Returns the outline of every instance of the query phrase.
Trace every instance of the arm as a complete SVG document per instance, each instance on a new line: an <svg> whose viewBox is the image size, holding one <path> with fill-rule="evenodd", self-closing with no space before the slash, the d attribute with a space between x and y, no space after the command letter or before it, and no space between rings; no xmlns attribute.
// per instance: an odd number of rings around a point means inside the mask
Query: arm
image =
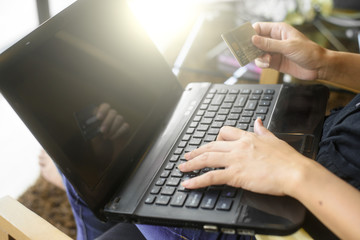
<svg viewBox="0 0 360 240"><path fill-rule="evenodd" d="M339 52L333 51L323 48L310 40L305 36L294 28L287 24L283 23L257 23L252 26L259 35L253 36L253 44L268 53L254 61L260 67L265 68L269 67L288 74L303 80L311 80L320 79L339 84L360 91L360 77L360 68L354 67L360 65L360 55L351 53Z"/></svg>
<svg viewBox="0 0 360 240"><path fill-rule="evenodd" d="M220 131L217 141L201 147L185 155L188 162L178 166L180 170L185 172L208 167L224 167L224 169L212 171L181 183L187 188L199 188L211 185L227 184L233 186L256 192L275 195L289 195L299 200L325 224L330 229L342 239L356 239L360 234L360 192L342 180L314 161L303 156L286 143L276 137L264 127L259 119L255 123L255 133L246 132L235 128L225 127Z"/></svg>

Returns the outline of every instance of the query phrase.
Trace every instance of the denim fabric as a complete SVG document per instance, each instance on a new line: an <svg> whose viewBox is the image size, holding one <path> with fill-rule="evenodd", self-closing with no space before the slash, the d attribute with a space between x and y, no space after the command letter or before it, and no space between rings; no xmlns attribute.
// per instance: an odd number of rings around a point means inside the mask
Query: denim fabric
<svg viewBox="0 0 360 240"><path fill-rule="evenodd" d="M184 228L168 227L158 226L146 225L142 225L138 224L137 227L145 237L148 240L206 240L248 240L253 239L249 236L230 235L219 233L212 233L197 229L190 229Z"/></svg>
<svg viewBox="0 0 360 240"><path fill-rule="evenodd" d="M115 223L105 223L99 220L91 211L83 200L79 196L71 185L64 176L62 176L66 191L72 210L76 224L77 228L77 240L92 240L99 236L115 225Z"/></svg>

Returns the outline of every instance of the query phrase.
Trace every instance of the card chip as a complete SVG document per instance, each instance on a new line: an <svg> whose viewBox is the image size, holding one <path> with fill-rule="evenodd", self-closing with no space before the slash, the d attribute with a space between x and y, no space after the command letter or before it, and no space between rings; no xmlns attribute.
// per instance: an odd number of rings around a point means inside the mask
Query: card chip
<svg viewBox="0 0 360 240"><path fill-rule="evenodd" d="M221 35L224 40L228 46L230 50L237 60L241 66L244 66L251 62L256 58L264 54L264 52L253 45L251 39L253 35L257 34L250 22L246 22L246 23L228 32Z"/></svg>

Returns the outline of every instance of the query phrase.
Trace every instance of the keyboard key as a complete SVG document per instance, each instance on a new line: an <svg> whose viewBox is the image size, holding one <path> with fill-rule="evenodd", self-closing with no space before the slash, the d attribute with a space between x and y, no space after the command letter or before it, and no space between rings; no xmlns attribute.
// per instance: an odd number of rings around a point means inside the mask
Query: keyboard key
<svg viewBox="0 0 360 240"><path fill-rule="evenodd" d="M165 170L172 170L174 168L175 164L176 163L169 163L165 166Z"/></svg>
<svg viewBox="0 0 360 240"><path fill-rule="evenodd" d="M181 207L183 206L188 194L183 192L177 192L173 197L171 202L170 205L173 206L177 207Z"/></svg>
<svg viewBox="0 0 360 240"><path fill-rule="evenodd" d="M237 127L238 128L243 130L247 130L249 126L250 125L246 124L240 123L242 124L238 124Z"/></svg>
<svg viewBox="0 0 360 240"><path fill-rule="evenodd" d="M223 122L213 122L211 126L213 128L221 128L223 126Z"/></svg>
<svg viewBox="0 0 360 240"><path fill-rule="evenodd" d="M242 108L240 107L235 107L231 109L231 113L240 114L242 112Z"/></svg>
<svg viewBox="0 0 360 240"><path fill-rule="evenodd" d="M253 91L253 94L262 94L263 90L261 89L257 89Z"/></svg>
<svg viewBox="0 0 360 240"><path fill-rule="evenodd" d="M237 123L237 121L235 120L227 120L224 124L224 126L231 126L235 127Z"/></svg>
<svg viewBox="0 0 360 240"><path fill-rule="evenodd" d="M219 106L210 106L208 109L208 111L213 112L217 112L219 110Z"/></svg>
<svg viewBox="0 0 360 240"><path fill-rule="evenodd" d="M177 148L174 152L175 155L181 155L183 151L183 148Z"/></svg>
<svg viewBox="0 0 360 240"><path fill-rule="evenodd" d="M251 122L251 118L249 117L242 117L239 119L239 123L250 123Z"/></svg>
<svg viewBox="0 0 360 240"><path fill-rule="evenodd" d="M155 202L156 196L152 195L150 195L145 199L145 203L148 204L153 204Z"/></svg>
<svg viewBox="0 0 360 240"><path fill-rule="evenodd" d="M211 100L211 105L221 105L221 104L223 101L225 96L223 95L215 95L212 101Z"/></svg>
<svg viewBox="0 0 360 240"><path fill-rule="evenodd" d="M258 102L255 100L249 100L246 105L245 110L249 110L254 111L256 109Z"/></svg>
<svg viewBox="0 0 360 240"><path fill-rule="evenodd" d="M181 185L177 188L179 192L188 192L191 190L187 189Z"/></svg>
<svg viewBox="0 0 360 240"><path fill-rule="evenodd" d="M257 114L266 114L267 113L269 108L267 107L258 107L258 109L256 111Z"/></svg>
<svg viewBox="0 0 360 240"><path fill-rule="evenodd" d="M196 147L198 146L189 146L185 148L185 153L190 152L198 148Z"/></svg>
<svg viewBox="0 0 360 240"><path fill-rule="evenodd" d="M242 115L244 117L252 117L254 113L254 111L244 111Z"/></svg>
<svg viewBox="0 0 360 240"><path fill-rule="evenodd" d="M218 111L218 115L228 115L230 111L230 109L223 109L225 108L221 109Z"/></svg>
<svg viewBox="0 0 360 240"><path fill-rule="evenodd" d="M213 120L218 121L225 121L227 116L225 115L220 115L216 116L217 117Z"/></svg>
<svg viewBox="0 0 360 240"><path fill-rule="evenodd" d="M194 192L190 192L190 193L187 200L185 204L185 206L191 208L195 208L199 207L199 205L203 195L203 193L198 191L192 191Z"/></svg>
<svg viewBox="0 0 360 240"><path fill-rule="evenodd" d="M216 204L216 209L219 210L226 211L230 211L233 203L233 200L228 198L221 198L223 197L219 198L217 205Z"/></svg>
<svg viewBox="0 0 360 240"><path fill-rule="evenodd" d="M166 170L165 170L161 173L160 177L163 178L168 178L170 174L170 171Z"/></svg>
<svg viewBox="0 0 360 240"><path fill-rule="evenodd" d="M237 114L231 113L228 117L227 119L230 120L238 120L240 116L240 114Z"/></svg>
<svg viewBox="0 0 360 240"><path fill-rule="evenodd" d="M251 95L250 98L250 100L260 100L261 95Z"/></svg>
<svg viewBox="0 0 360 240"><path fill-rule="evenodd" d="M218 134L220 130L219 128L211 128L208 130L208 134L211 135L218 135Z"/></svg>
<svg viewBox="0 0 360 240"><path fill-rule="evenodd" d="M235 197L237 190L236 188L227 188L223 190L222 189L221 196L224 197L231 198Z"/></svg>
<svg viewBox="0 0 360 240"><path fill-rule="evenodd" d="M224 102L227 103L234 103L236 99L236 95L229 95L225 97Z"/></svg>
<svg viewBox="0 0 360 240"><path fill-rule="evenodd" d="M202 201L200 207L204 209L214 209L217 199L219 195L219 191L209 191L211 192L206 192Z"/></svg>
<svg viewBox="0 0 360 240"><path fill-rule="evenodd" d="M183 148L187 145L187 141L181 141L178 146L179 148Z"/></svg>
<svg viewBox="0 0 360 240"><path fill-rule="evenodd" d="M238 98L238 102L237 100L236 106L243 107L245 106L246 102L247 102L248 96L241 96Z"/></svg>
<svg viewBox="0 0 360 240"><path fill-rule="evenodd" d="M199 122L193 121L190 125L189 127L194 128L196 128L198 126Z"/></svg>
<svg viewBox="0 0 360 240"><path fill-rule="evenodd" d="M166 181L166 179L164 178L160 178L156 181L155 185L158 186L163 186Z"/></svg>
<svg viewBox="0 0 360 240"><path fill-rule="evenodd" d="M208 135L204 138L204 142L211 142L216 140L217 136L215 135Z"/></svg>
<svg viewBox="0 0 360 240"><path fill-rule="evenodd" d="M162 188L158 186L155 186L151 189L150 193L153 194L159 194L159 193L161 189Z"/></svg>
<svg viewBox="0 0 360 240"><path fill-rule="evenodd" d="M185 134L182 139L183 141L187 141L190 140L191 136L190 134Z"/></svg>
<svg viewBox="0 0 360 240"><path fill-rule="evenodd" d="M179 155L172 155L170 159L169 160L170 162L174 162L178 161L179 157Z"/></svg>
<svg viewBox="0 0 360 240"><path fill-rule="evenodd" d="M170 201L171 197L162 195L158 197L157 198L155 202L156 205L164 205L164 206L168 205L169 201Z"/></svg>
<svg viewBox="0 0 360 240"><path fill-rule="evenodd" d="M216 114L216 112L211 112L207 111L204 116L206 118L214 118Z"/></svg>
<svg viewBox="0 0 360 240"><path fill-rule="evenodd" d="M270 106L271 102L266 100L263 100L259 102L259 106Z"/></svg>
<svg viewBox="0 0 360 240"><path fill-rule="evenodd" d="M169 186L178 186L181 180L180 178L176 178L172 177L168 179L167 180L166 185Z"/></svg>
<svg viewBox="0 0 360 240"><path fill-rule="evenodd" d="M202 124L198 126L200 127L197 128L197 131L207 131L209 129L209 125Z"/></svg>
<svg viewBox="0 0 360 240"><path fill-rule="evenodd" d="M195 128L188 128L186 132L188 134L193 134L195 130Z"/></svg>
<svg viewBox="0 0 360 240"><path fill-rule="evenodd" d="M166 186L164 187L163 187L161 191L161 195L165 195L172 196L175 192L176 188L174 187Z"/></svg>
<svg viewBox="0 0 360 240"><path fill-rule="evenodd" d="M235 89L231 89L229 93L230 94L238 94L239 92L239 90Z"/></svg>
<svg viewBox="0 0 360 240"><path fill-rule="evenodd" d="M264 95L262 98L262 100L267 100L271 101L273 98L273 96L271 95Z"/></svg>
<svg viewBox="0 0 360 240"><path fill-rule="evenodd" d="M196 145L196 146L200 145L200 144L202 140L203 139L197 138L193 138L189 141L189 145Z"/></svg>
<svg viewBox="0 0 360 240"><path fill-rule="evenodd" d="M205 136L205 132L202 132L198 131L194 133L193 138L203 138Z"/></svg>
<svg viewBox="0 0 360 240"><path fill-rule="evenodd" d="M269 95L273 95L275 92L275 90L273 89L266 89L264 93L265 94Z"/></svg>
<svg viewBox="0 0 360 240"><path fill-rule="evenodd" d="M178 169L174 169L172 173L171 172L171 177L175 177L180 178L185 174Z"/></svg>
<svg viewBox="0 0 360 240"><path fill-rule="evenodd" d="M251 92L251 90L249 89L242 89L241 92L241 94L250 94Z"/></svg>

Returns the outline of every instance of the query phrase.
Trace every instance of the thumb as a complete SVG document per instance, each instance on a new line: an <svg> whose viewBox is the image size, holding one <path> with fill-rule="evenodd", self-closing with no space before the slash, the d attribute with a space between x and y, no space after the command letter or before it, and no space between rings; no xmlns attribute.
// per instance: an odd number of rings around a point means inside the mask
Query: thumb
<svg viewBox="0 0 360 240"><path fill-rule="evenodd" d="M254 132L258 135L273 135L270 131L263 126L263 123L261 119L259 118L255 120L254 125Z"/></svg>
<svg viewBox="0 0 360 240"><path fill-rule="evenodd" d="M277 52L282 53L283 48L284 50L284 45L283 41L270 38L263 37L258 35L254 35L252 38L252 43L257 47L262 50L266 52Z"/></svg>

